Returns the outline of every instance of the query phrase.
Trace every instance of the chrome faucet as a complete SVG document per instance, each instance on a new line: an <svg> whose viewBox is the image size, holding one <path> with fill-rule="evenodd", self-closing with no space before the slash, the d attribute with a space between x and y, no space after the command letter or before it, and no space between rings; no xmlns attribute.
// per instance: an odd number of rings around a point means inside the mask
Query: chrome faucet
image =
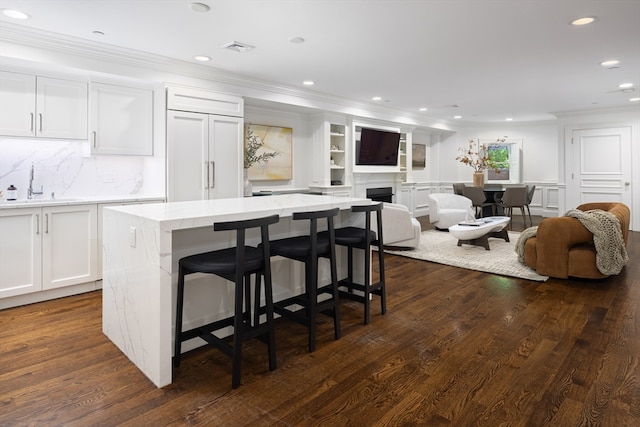
<svg viewBox="0 0 640 427"><path fill-rule="evenodd" d="M42 195L43 193L43 187L41 184L41 188L39 192L35 191L33 191L34 169L34 165L32 163L31 167L30 174L29 186L27 195L27 199L32 199L34 194L35 195Z"/></svg>

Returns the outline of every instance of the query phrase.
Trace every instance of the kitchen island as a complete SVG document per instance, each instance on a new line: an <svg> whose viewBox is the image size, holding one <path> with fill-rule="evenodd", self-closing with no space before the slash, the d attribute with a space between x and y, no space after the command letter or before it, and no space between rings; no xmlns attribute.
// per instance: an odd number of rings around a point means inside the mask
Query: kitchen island
<svg viewBox="0 0 640 427"><path fill-rule="evenodd" d="M300 194L289 194L276 196L167 203L104 208L103 220L103 332L158 388L172 383L172 359L178 262L182 257L235 245L235 234L228 232L213 232L212 223L253 218L276 214L280 215L280 222L270 227L270 234L272 239L308 233L308 221L291 221L292 212L340 208L340 213L336 219L336 227L363 224L363 218L349 213L352 205L372 203L369 199ZM231 316L233 311L233 284L213 275L190 274L185 291L184 324L185 330ZM304 267L299 263L277 257L271 259L275 301L304 292ZM321 259L319 284L329 283L328 263ZM183 352L205 344L197 338L183 344ZM247 244L258 244L260 231L252 230L247 236ZM341 256L338 252L339 277L344 270L340 264Z"/></svg>

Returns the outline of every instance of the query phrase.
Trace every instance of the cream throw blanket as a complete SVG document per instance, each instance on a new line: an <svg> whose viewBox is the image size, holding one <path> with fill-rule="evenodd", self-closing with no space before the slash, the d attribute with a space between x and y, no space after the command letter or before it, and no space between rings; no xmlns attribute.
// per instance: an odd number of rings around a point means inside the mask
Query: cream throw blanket
<svg viewBox="0 0 640 427"><path fill-rule="evenodd" d="M599 271L604 275L614 275L619 274L624 266L629 260L622 234L621 226L619 220L611 213L597 209L583 212L583 211L573 209L566 212L564 216L577 218L582 224L588 230L594 235L594 245L596 249L596 265ZM526 240L536 235L537 231L537 227L530 227L521 234L516 244L515 250L521 263L524 263L524 249Z"/></svg>

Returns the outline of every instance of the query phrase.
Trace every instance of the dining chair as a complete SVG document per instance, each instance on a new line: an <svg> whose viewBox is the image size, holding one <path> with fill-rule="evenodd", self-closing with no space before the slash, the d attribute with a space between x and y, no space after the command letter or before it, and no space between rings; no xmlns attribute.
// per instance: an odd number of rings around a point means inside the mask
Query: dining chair
<svg viewBox="0 0 640 427"><path fill-rule="evenodd" d="M528 185L527 195L525 207L526 207L528 213L529 219L531 226L533 226L532 217L531 219L530 205L532 201L533 197L535 193L536 185Z"/></svg>
<svg viewBox="0 0 640 427"><path fill-rule="evenodd" d="M480 212L480 217L484 217L484 209L491 207L492 216L495 216L496 208L496 203L492 201L488 201L484 192L482 188L478 187L470 186L465 186L463 191L464 193L463 195L468 198L472 201L472 205L475 209L476 217L478 217L478 209Z"/></svg>
<svg viewBox="0 0 640 427"><path fill-rule="evenodd" d="M515 186L513 187L507 187L502 198L500 205L504 210L505 215L510 217L512 220L512 212L513 208L519 208L521 211L525 229L527 225L525 213L525 207L527 199L527 186Z"/></svg>

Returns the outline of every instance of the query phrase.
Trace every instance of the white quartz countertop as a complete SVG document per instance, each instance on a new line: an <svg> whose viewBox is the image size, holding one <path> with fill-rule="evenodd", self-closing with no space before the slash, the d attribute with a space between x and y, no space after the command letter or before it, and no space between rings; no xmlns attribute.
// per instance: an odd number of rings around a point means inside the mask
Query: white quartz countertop
<svg viewBox="0 0 640 427"><path fill-rule="evenodd" d="M14 201L0 200L0 209L10 209L34 207L59 206L67 205L90 204L113 203L125 203L148 202L156 201L160 202L164 201L164 196L124 196L99 196L77 197L43 198L25 199L21 199Z"/></svg>
<svg viewBox="0 0 640 427"><path fill-rule="evenodd" d="M210 226L215 221L219 222L248 219L263 216L278 214L282 217L288 217L294 212L330 209L336 207L343 209L348 209L355 204L366 205L371 203L370 199L363 198L337 197L325 195L292 194L264 197L237 198L182 202L107 207L105 211L114 211L138 217L147 221L155 222L162 229L168 231Z"/></svg>

